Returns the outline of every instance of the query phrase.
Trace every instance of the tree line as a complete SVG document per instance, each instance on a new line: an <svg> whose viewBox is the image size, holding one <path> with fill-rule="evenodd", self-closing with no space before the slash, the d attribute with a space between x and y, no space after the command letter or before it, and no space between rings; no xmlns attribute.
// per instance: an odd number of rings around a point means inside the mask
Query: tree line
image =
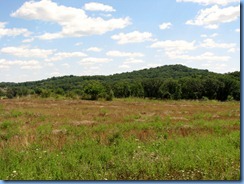
<svg viewBox="0 0 244 184"><path fill-rule="evenodd" d="M218 74L209 72L205 70L190 69L190 68L180 65L171 65L173 66L159 67L152 69L120 74L116 74L111 76L86 76L80 77L74 76L54 77L47 80L33 82L17 83L0 83L0 97L12 98L28 96L47 98L49 97L60 98L85 99L90 100L97 100L100 98L111 100L115 97L120 98L134 97L156 99L170 99L174 100L185 99L190 100L203 99L218 100L222 101L231 100L240 100L240 72L234 72L226 74Z"/></svg>

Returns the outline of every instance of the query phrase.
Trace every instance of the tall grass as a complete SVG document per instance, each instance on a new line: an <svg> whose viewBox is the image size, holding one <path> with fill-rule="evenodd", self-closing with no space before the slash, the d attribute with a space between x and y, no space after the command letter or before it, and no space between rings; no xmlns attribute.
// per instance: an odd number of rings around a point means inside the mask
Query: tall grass
<svg viewBox="0 0 244 184"><path fill-rule="evenodd" d="M21 111L12 106L8 100L0 109L0 179L5 180L240 180L240 122L238 115L233 112L239 104L217 103L220 114L217 119L215 115L215 106L202 102L210 108L205 114L199 110L203 104L187 102L187 108L184 103L174 102L155 103L146 101L150 106L144 106L145 101L139 102L134 107L134 102L110 102L108 106L106 102L93 103L80 101L81 105L73 102L55 101L55 108L58 103L60 108L52 112L45 110L47 101L40 105L33 101L31 108L24 106ZM165 111L174 111L174 113L164 115ZM123 111L115 109L126 106ZM229 110L233 116L227 116ZM57 114L63 115L63 121ZM179 117L174 118L178 112ZM66 103L72 104L66 107ZM36 108L32 109L35 104Z"/></svg>

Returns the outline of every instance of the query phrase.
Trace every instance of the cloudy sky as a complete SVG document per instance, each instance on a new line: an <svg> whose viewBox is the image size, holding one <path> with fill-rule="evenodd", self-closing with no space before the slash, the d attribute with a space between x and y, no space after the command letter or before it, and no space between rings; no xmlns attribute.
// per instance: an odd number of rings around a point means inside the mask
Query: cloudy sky
<svg viewBox="0 0 244 184"><path fill-rule="evenodd" d="M53 76L74 75L105 75L171 64L182 64L190 67L209 70L220 73L240 71L240 0L114 0L44 0L26 1L0 0L0 82L19 82L45 79Z"/></svg>

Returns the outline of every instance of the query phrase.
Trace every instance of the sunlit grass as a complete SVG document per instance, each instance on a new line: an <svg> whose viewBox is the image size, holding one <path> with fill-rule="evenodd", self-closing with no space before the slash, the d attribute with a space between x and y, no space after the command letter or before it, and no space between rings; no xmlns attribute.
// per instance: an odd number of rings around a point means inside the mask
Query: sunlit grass
<svg viewBox="0 0 244 184"><path fill-rule="evenodd" d="M5 180L240 180L240 119L239 102L193 101L163 101L136 99L117 99L112 102L101 101L57 100L22 99L18 100L1 100L0 111L0 179Z"/></svg>

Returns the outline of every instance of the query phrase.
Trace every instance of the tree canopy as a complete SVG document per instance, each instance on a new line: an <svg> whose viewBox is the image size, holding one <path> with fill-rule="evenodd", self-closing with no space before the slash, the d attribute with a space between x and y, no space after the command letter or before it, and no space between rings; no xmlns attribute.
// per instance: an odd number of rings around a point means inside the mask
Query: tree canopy
<svg viewBox="0 0 244 184"><path fill-rule="evenodd" d="M29 82L15 83L0 83L0 97L12 98L26 96L33 96L45 98L50 97L64 97L68 98L97 100L100 97L111 101L114 97L118 98L135 97L167 99L172 99L176 100L181 99L214 99L224 101L229 99L240 100L240 71L224 74L219 74L211 72L207 70L202 70L190 68L182 65L167 65L164 66L136 71L106 76L71 76L53 77L45 80Z"/></svg>

